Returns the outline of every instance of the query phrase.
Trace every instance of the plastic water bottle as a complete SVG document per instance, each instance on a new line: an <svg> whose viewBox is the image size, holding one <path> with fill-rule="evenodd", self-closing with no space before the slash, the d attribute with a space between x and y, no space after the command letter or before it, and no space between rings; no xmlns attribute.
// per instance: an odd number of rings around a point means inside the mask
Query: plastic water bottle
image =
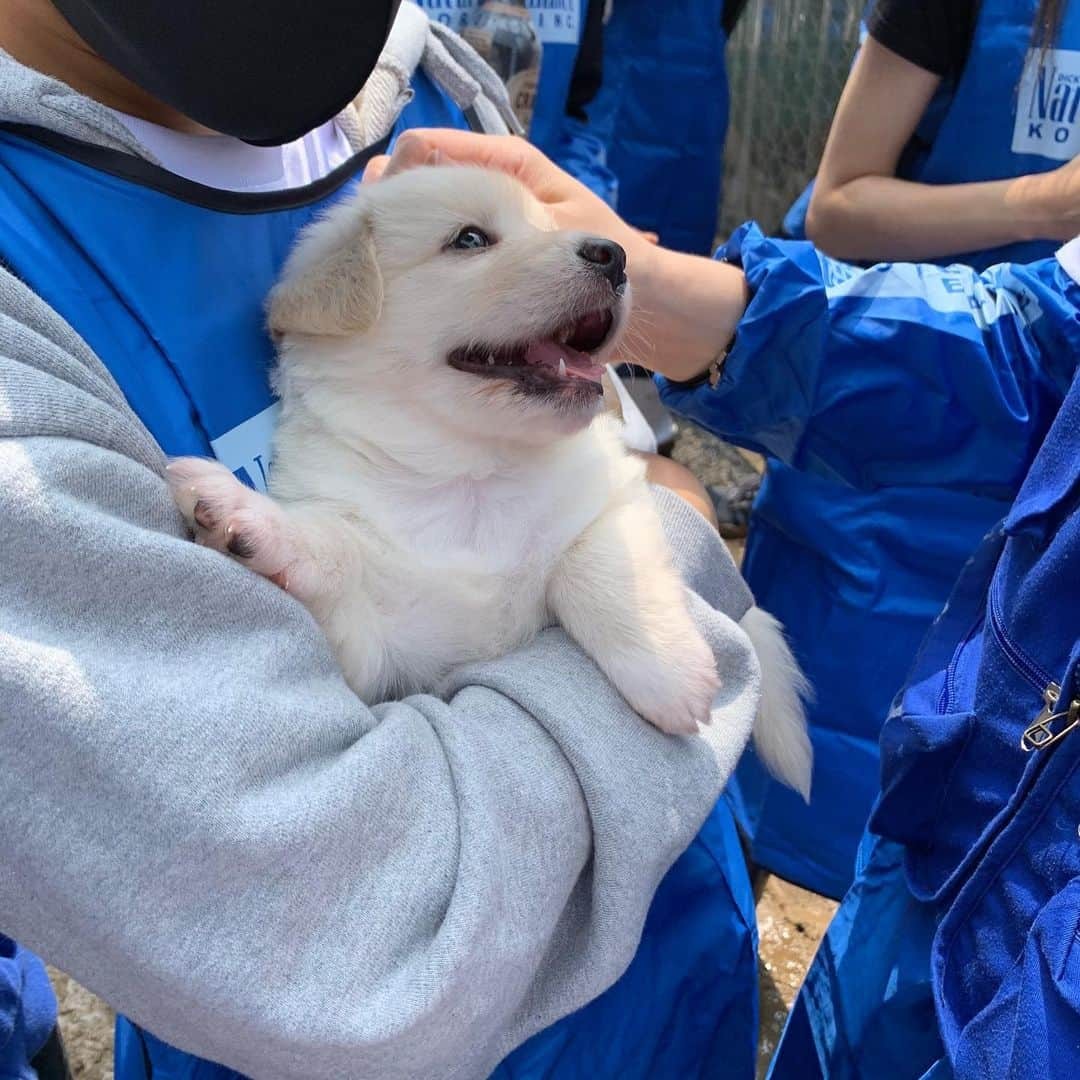
<svg viewBox="0 0 1080 1080"><path fill-rule="evenodd" d="M471 24L461 34L491 66L505 83L512 107L524 130L528 132L534 108L542 57L542 45L524 0L483 0Z"/></svg>

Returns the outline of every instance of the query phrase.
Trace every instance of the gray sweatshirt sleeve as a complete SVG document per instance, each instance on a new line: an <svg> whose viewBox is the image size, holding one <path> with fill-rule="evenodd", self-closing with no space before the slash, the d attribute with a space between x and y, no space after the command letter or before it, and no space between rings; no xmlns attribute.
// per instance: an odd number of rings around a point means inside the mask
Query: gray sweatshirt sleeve
<svg viewBox="0 0 1080 1080"><path fill-rule="evenodd" d="M619 976L634 953L654 887L706 817L748 735L758 696L756 665L740 629L701 597L719 595L710 580L729 571L722 546L698 517L663 499L669 536L694 559L683 564L696 618L714 646L725 682L723 714L707 738L667 738L633 715L589 660L557 629L509 657L461 671L446 701L424 696L367 707L347 689L316 624L294 600L244 569L188 541L163 481L163 458L98 361L64 323L16 282L0 273L0 891L0 926L166 1040L263 1080L301 1077L479 1077L526 1037L595 996Z"/></svg>

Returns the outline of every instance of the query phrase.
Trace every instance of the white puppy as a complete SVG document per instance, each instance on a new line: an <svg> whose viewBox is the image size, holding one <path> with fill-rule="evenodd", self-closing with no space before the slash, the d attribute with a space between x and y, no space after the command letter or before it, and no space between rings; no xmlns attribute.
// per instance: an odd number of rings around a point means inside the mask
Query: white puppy
<svg viewBox="0 0 1080 1080"><path fill-rule="evenodd" d="M601 414L603 366L627 320L630 300L623 249L608 240L553 229L542 206L518 183L496 172L455 166L421 168L359 189L304 232L269 300L270 326L281 342L276 384L282 402L269 498L243 487L222 465L184 458L169 466L174 495L200 540L280 583L307 606L325 630L353 690L369 701L420 690L437 691L448 671L465 662L505 654L557 620L644 718L669 733L688 733L707 720L718 683L712 653L693 625L638 459L624 452L615 421ZM811 755L799 695L801 677L774 622L759 612L747 624L772 671L765 673L767 709L755 738L766 764L806 795Z"/></svg>

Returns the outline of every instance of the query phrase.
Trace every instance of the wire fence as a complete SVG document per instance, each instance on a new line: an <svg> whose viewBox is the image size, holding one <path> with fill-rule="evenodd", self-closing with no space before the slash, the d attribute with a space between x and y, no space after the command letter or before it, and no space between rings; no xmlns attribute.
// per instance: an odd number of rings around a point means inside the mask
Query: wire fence
<svg viewBox="0 0 1080 1080"><path fill-rule="evenodd" d="M859 22L866 0L750 0L727 47L731 100L731 117L725 152L724 192L720 217L720 236L727 237L735 226L748 219L756 219L766 231L776 231L786 210L816 172L835 106L857 45Z"/></svg>

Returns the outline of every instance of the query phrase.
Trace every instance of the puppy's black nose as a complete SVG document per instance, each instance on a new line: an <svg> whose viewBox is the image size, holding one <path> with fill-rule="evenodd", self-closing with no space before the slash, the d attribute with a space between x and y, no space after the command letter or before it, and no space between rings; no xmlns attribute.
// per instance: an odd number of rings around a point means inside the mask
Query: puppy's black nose
<svg viewBox="0 0 1080 1080"><path fill-rule="evenodd" d="M610 282L613 288L618 289L626 280L625 268L626 264L626 255L624 250L618 243L602 238L588 238L582 242L578 250L579 256L605 276Z"/></svg>

